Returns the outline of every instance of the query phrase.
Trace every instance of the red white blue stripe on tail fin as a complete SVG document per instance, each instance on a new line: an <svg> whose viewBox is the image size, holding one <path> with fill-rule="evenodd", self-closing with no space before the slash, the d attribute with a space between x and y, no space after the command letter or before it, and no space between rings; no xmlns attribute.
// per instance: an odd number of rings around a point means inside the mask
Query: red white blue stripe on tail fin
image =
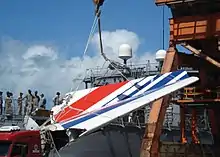
<svg viewBox="0 0 220 157"><path fill-rule="evenodd" d="M86 135L93 131L94 131L106 125L117 118L143 107L151 102L168 94L184 87L193 83L197 81L199 79L196 77L188 77L184 79L180 79L174 82L169 83L147 91L143 93L120 101L100 108L101 109L93 110L92 112L81 114L75 117L68 121L55 124L57 130L62 130L70 128L79 129L84 129L87 131L82 134Z"/></svg>
<svg viewBox="0 0 220 157"><path fill-rule="evenodd" d="M53 118L56 123L62 124L64 129L69 127L73 124L67 125L71 121L85 115L90 112L101 109L113 104L127 100L129 100L134 97L135 98L140 95L149 91L153 91L167 85L172 84L178 81L183 80L189 77L186 71L179 70L177 71L171 72L163 74L151 76L124 82L102 86L85 90L78 91L74 93L71 99L67 105L61 109L61 108L56 107L52 109L55 113ZM65 104L60 105L64 106Z"/></svg>

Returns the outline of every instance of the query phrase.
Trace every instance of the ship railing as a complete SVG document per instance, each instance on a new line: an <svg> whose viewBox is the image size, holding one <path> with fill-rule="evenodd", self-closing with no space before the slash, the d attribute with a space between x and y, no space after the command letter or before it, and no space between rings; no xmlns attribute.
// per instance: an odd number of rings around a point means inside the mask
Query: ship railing
<svg viewBox="0 0 220 157"><path fill-rule="evenodd" d="M129 114L123 117L119 117L118 119L111 123L112 124L114 125L129 126L144 127L150 124L147 124L146 113L146 109L142 109L133 114ZM163 128L169 130L180 130L180 113L176 113L172 112L167 114L172 114L172 118L168 119L166 117L163 123ZM206 116L205 118L204 115L197 115L197 129L198 131L202 131L211 132L210 124ZM190 114L186 114L185 117L185 130L187 131L191 131L191 119L192 115Z"/></svg>
<svg viewBox="0 0 220 157"><path fill-rule="evenodd" d="M193 87L189 86L184 88L180 90L179 89L176 93L175 91L172 97L172 101L185 100L206 100L210 101L212 99L216 99L216 101L220 99L220 88L218 87L217 87L213 89L198 89L197 87Z"/></svg>
<svg viewBox="0 0 220 157"><path fill-rule="evenodd" d="M154 62L149 62L145 63L140 63L138 64L128 63L127 66L130 70L132 73L143 72L147 73L152 71L153 72L158 71L158 63ZM96 67L98 68L93 68L87 69L87 75L88 77L86 78L95 77L103 77L105 73L106 76L108 76L120 74L117 70L109 70L109 69L105 67L106 68Z"/></svg>
<svg viewBox="0 0 220 157"><path fill-rule="evenodd" d="M12 110L10 116L12 116L15 120L16 118L20 119L24 114L24 102L21 104L23 105L22 108L22 113L23 114L19 115L19 108L17 103L17 99L12 99L12 105L11 103ZM3 102L2 113L0 116L2 117L6 117L7 116L6 111L6 104L4 103Z"/></svg>
<svg viewBox="0 0 220 157"><path fill-rule="evenodd" d="M87 69L87 74L85 78L83 80L84 84L85 82L87 87L88 84L86 83L91 83L92 87L97 86L101 86L106 84L107 83L115 83L120 82L123 80L122 73L126 78L131 79L139 78L148 76L160 74L160 68L158 63L152 63L148 62L150 63L140 64L128 64L129 70L125 72L124 73L124 69L112 70L107 69L109 68L104 68L96 67L98 68ZM179 67L178 70L185 70L191 74L194 75L198 73L198 70L193 69L191 68L183 67Z"/></svg>
<svg viewBox="0 0 220 157"><path fill-rule="evenodd" d="M19 115L19 107L17 101L18 99L13 98L12 101L12 105L11 103L12 107L12 111L10 115L15 118L18 117L20 118L21 117L24 115L24 107L25 101L22 102L22 113L23 114ZM4 102L3 106L2 110L3 109L1 117L2 115L3 117L7 115L6 112L6 105Z"/></svg>
<svg viewBox="0 0 220 157"><path fill-rule="evenodd" d="M127 66L130 70L130 71L134 73L135 72L147 72L145 73L152 72L159 72L159 63L157 62L149 62L147 63L137 63L139 64L128 63ZM105 76L102 74L105 74L107 70L109 72L107 73L114 74L118 74L120 73L116 70L108 70L110 69L106 67L102 67L96 66L98 67L94 68L87 69L87 75L90 77L96 77L101 76L99 77ZM185 70L190 73L198 73L198 70L196 69L194 69L186 67L178 67L178 70Z"/></svg>
<svg viewBox="0 0 220 157"><path fill-rule="evenodd" d="M26 106L25 105L25 100L23 100L21 110L21 114L19 114L19 107L17 101L18 100L14 98L13 100L12 98L12 110L11 114L6 114L6 108L4 102L3 105L2 110L2 114L0 114L0 119L7 119L8 115L9 116L15 120L19 120L23 119L25 115L24 111ZM45 109L43 109L38 106L37 108L43 110Z"/></svg>

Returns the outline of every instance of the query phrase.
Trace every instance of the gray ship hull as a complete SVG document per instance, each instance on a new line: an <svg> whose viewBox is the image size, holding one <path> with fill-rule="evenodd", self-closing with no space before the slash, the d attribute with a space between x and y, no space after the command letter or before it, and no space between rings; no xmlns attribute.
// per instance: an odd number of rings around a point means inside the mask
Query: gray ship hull
<svg viewBox="0 0 220 157"><path fill-rule="evenodd" d="M69 143L69 144L63 147L58 151L61 157L140 157L140 150L142 139L144 132L145 128L130 126L123 127L115 125L109 125L106 129L100 130L89 135L78 139L77 141ZM180 130L173 130L171 131L167 130L163 130L161 137L161 141L175 142L179 142L180 138ZM201 132L200 139L202 144L212 144L212 138L210 134L206 132ZM49 157L58 157L57 153L52 152ZM190 143L191 140L190 137L190 131L186 132Z"/></svg>
<svg viewBox="0 0 220 157"><path fill-rule="evenodd" d="M144 128L133 127L125 126L127 127L113 126L108 126L110 127L103 129L105 130L100 130L89 135L81 138L74 142L72 142L60 149L59 152L60 156L65 157L139 157L140 147L141 142L144 129ZM58 156L54 152L50 154L50 157L54 156Z"/></svg>

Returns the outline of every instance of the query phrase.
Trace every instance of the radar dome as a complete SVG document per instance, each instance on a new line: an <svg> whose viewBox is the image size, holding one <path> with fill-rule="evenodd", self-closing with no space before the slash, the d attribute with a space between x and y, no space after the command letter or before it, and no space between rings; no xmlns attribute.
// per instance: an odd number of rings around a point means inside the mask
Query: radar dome
<svg viewBox="0 0 220 157"><path fill-rule="evenodd" d="M163 61L164 60L166 55L166 51L164 50L158 50L156 53L156 60L159 61Z"/></svg>
<svg viewBox="0 0 220 157"><path fill-rule="evenodd" d="M124 59L122 60L127 60L131 58L132 58L132 47L130 45L126 44L122 44L119 48L119 58Z"/></svg>

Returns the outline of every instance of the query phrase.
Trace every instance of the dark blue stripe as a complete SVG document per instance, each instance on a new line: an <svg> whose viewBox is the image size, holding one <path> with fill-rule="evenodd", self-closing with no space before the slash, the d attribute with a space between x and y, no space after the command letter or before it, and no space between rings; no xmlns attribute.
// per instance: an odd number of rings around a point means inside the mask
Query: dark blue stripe
<svg viewBox="0 0 220 157"><path fill-rule="evenodd" d="M187 74L185 75L178 80L182 80L188 78L190 76Z"/></svg>
<svg viewBox="0 0 220 157"><path fill-rule="evenodd" d="M138 86L137 90L136 90L130 94L128 95L123 94L130 89L135 86L136 88L137 84L137 83L139 83L148 77L143 78L141 81L140 81L136 83L136 85L131 86L130 88L126 90L122 93L117 96L119 100L119 101L124 100L131 97L139 91L145 87L149 84L154 81L162 75L160 74L158 75L157 75L152 79L154 80L150 80L143 85L142 86L138 85ZM103 107L110 103L111 101L115 99L114 97L112 100L111 100L107 103L102 106Z"/></svg>
<svg viewBox="0 0 220 157"><path fill-rule="evenodd" d="M145 91L142 92L145 92L151 90L155 88L159 88L157 87L164 85L170 81L183 72L183 70L181 70L173 72L164 78L156 84L149 89ZM119 101L124 100L130 97L131 97L137 93L141 90L143 89L151 83L157 79L161 76L163 75L160 75L162 74L158 75L153 79L153 81L151 80L145 83L144 85L140 86L140 88L139 89L132 92L132 93L125 97L120 97L122 98L118 100L121 100Z"/></svg>
<svg viewBox="0 0 220 157"><path fill-rule="evenodd" d="M119 100L119 101L124 100L131 97L147 86L152 82L159 78L159 77L163 75L164 74L157 74L159 75L155 75L157 76L152 79L154 80L150 80L141 86L139 85L138 84L139 83L148 77L142 79L134 84L134 85L129 88L119 95L117 96ZM151 90L160 86L164 85L170 81L175 77L181 73L185 71L183 70L180 70L173 72L164 78L155 85L149 89L143 92L145 92L149 90ZM138 89L134 91L128 95L125 95L124 93L133 87L135 86L136 88ZM111 101L115 99L114 97L113 99L112 99L108 102L101 107L103 107L110 103ZM137 88L137 85L140 87Z"/></svg>
<svg viewBox="0 0 220 157"><path fill-rule="evenodd" d="M151 93L161 89L167 86L169 86L173 84L174 83L168 85L164 85L147 91L142 94L138 95L139 96L132 97L128 99L122 101L114 105L110 106L107 107L101 110L99 110L93 113L87 115L71 122L69 122L65 124L62 125L64 128L65 129L69 128L73 126L88 120L89 119L93 118L99 115L109 111L118 107L126 104L135 100ZM187 75L183 77L187 78L190 76Z"/></svg>
<svg viewBox="0 0 220 157"><path fill-rule="evenodd" d="M118 96L116 97L120 100L123 100L129 98L129 96L122 93L123 94L121 94ZM105 105L106 105L106 104L105 103Z"/></svg>
<svg viewBox="0 0 220 157"><path fill-rule="evenodd" d="M143 78L137 82L133 85L124 91L122 94L131 89L132 87L137 86L137 84L145 79L146 78ZM112 99L110 100L101 107L103 107L110 103L112 101L117 97L120 97L121 94L118 95Z"/></svg>
<svg viewBox="0 0 220 157"><path fill-rule="evenodd" d="M140 89L142 87L136 83L134 86L138 89Z"/></svg>
<svg viewBox="0 0 220 157"><path fill-rule="evenodd" d="M129 94L126 98L130 98L131 97L135 94L141 90L154 81L160 77L162 75L157 75L157 76L152 79L154 80L150 80L141 86L140 87L140 88L136 90ZM119 99L119 101L124 100L126 99Z"/></svg>
<svg viewBox="0 0 220 157"><path fill-rule="evenodd" d="M173 79L183 72L182 70L178 71L173 72L169 75L160 81L156 84L147 90L152 90L160 87L161 86L165 85L166 84ZM182 78L178 79L179 80Z"/></svg>

